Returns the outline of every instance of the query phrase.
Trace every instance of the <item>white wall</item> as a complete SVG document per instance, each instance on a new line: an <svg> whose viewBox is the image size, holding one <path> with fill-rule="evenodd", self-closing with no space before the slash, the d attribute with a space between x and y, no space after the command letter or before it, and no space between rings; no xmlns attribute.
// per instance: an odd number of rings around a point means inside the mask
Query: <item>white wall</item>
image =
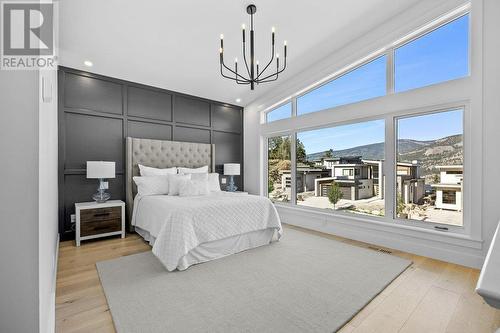
<svg viewBox="0 0 500 333"><path fill-rule="evenodd" d="M357 109L368 105L383 109L404 110L410 100L425 106L425 96L432 95L432 106L466 97L470 102L472 124L469 132L469 142L477 143L476 148L484 144L483 149L466 149L466 159L475 163L482 159L482 166L470 166L479 170L468 185L474 194L467 204L473 213L469 219L474 228L470 237L465 235L452 238L439 232L412 227L398 229L358 218L347 218L314 212L298 211L295 207L279 208L283 221L360 240L476 267L481 265L500 214L499 206L495 201L495 166L500 164L499 155L495 148L500 139L500 135L496 125L500 123L499 64L499 42L495 39L500 25L495 15L498 11L499 2L494 0L484 0L484 10L482 0L473 0L471 11L472 40L471 78L451 82L441 86L423 88L418 91L384 97L350 106L339 107L336 119L357 117ZM260 111L347 65L394 41L442 14L461 5L464 1L445 0L441 1L422 1L412 8L355 40L323 61L312 65L309 70L285 82L245 108L245 189L252 193L260 193L263 178L262 159L258 160L254 156L261 156L263 142L261 138ZM268 133L282 129L288 125L304 128L318 126L320 120L327 124L330 115L321 112L300 117L300 119L280 121L265 126L264 130ZM482 32L484 28L484 57ZM483 71L485 88L483 91ZM481 179L481 170L484 174Z"/></svg>
<svg viewBox="0 0 500 333"><path fill-rule="evenodd" d="M55 291L58 245L58 148L57 96L57 71L40 71L39 79L40 81L39 116L39 237L39 292L40 332L53 332L55 328Z"/></svg>
<svg viewBox="0 0 500 333"><path fill-rule="evenodd" d="M500 132L499 128L500 122L500 40L499 36L500 28L500 22L499 18L500 8L500 1L496 0L484 0L484 22L483 27L484 31L483 38L484 47L483 56L483 150L483 196L482 208L483 212L483 236L486 245L489 245L500 217L500 208L498 196L498 167L500 164L500 153L499 149L500 137Z"/></svg>
<svg viewBox="0 0 500 333"><path fill-rule="evenodd" d="M0 241L0 332L38 332L39 325L38 292L38 157L38 73L34 71L0 71L0 172L2 179L0 190L0 220L1 224Z"/></svg>

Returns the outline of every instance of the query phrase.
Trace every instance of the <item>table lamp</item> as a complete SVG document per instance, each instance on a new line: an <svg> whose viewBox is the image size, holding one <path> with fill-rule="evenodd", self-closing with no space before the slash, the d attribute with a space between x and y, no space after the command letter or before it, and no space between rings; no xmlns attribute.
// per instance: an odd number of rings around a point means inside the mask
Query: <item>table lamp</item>
<svg viewBox="0 0 500 333"><path fill-rule="evenodd" d="M112 196L105 191L108 189L108 184L105 179L115 178L115 162L95 161L87 161L87 169L86 178L91 179L99 179L99 185L98 190L92 197L95 201L99 203L104 203Z"/></svg>
<svg viewBox="0 0 500 333"><path fill-rule="evenodd" d="M229 184L227 187L227 191L232 192L236 192L237 188L234 183L234 176L236 175L240 175L240 164L236 163L228 163L224 164L224 175L226 175L230 176L230 179Z"/></svg>

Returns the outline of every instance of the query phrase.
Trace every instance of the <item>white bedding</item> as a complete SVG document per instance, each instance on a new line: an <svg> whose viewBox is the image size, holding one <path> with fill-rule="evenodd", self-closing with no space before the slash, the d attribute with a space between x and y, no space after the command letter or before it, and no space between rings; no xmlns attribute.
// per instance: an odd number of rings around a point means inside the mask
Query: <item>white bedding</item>
<svg viewBox="0 0 500 333"><path fill-rule="evenodd" d="M220 192L214 192L207 196L185 197L161 195L149 196L136 196L134 203L134 208L132 224L148 233L154 239L153 252L169 271L187 269L186 264L193 264L187 259L199 245L259 231L276 230L277 239L281 238L282 230L280 220L276 210L270 200L264 197L236 193Z"/></svg>

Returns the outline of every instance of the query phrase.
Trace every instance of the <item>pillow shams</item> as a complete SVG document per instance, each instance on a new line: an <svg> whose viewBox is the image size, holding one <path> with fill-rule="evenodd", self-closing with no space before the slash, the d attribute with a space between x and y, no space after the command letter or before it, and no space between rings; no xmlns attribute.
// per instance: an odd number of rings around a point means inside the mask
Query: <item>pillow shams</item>
<svg viewBox="0 0 500 333"><path fill-rule="evenodd" d="M160 168L155 168L146 166L139 164L138 164L141 176L163 176L171 174L177 174L177 168L175 167L162 169Z"/></svg>
<svg viewBox="0 0 500 333"><path fill-rule="evenodd" d="M169 191L169 181L167 176L153 176L139 177L132 177L137 186L137 190L139 195L166 195Z"/></svg>
<svg viewBox="0 0 500 333"><path fill-rule="evenodd" d="M191 180L191 175L189 174L187 175L168 175L168 180L169 184L168 195L179 195L179 191L180 183L183 181L187 180Z"/></svg>
<svg viewBox="0 0 500 333"><path fill-rule="evenodd" d="M209 187L208 180L182 180L179 184L179 196L183 197L188 196L195 196L208 195L210 191L209 192Z"/></svg>

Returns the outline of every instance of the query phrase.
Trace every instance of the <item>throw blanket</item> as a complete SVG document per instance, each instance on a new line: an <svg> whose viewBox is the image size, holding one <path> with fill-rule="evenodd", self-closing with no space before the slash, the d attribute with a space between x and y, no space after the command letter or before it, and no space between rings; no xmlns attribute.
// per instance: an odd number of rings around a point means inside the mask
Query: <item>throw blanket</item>
<svg viewBox="0 0 500 333"><path fill-rule="evenodd" d="M271 201L264 197L237 193L215 192L207 196L185 197L163 195L139 197L135 200L132 224L149 232L155 239L152 251L170 272L178 267L180 259L201 244L247 233L271 228L277 230L278 238L282 236L282 229L279 217L275 208Z"/></svg>

